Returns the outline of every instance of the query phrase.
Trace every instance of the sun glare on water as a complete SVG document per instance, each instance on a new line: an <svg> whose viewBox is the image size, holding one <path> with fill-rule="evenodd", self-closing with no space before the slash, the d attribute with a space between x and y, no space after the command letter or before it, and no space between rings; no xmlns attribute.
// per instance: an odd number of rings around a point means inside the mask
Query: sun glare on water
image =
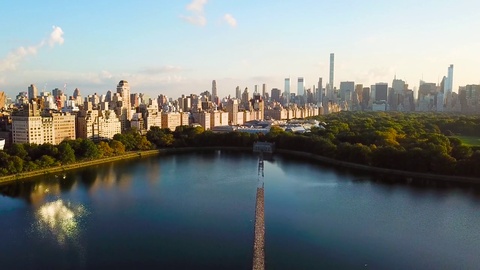
<svg viewBox="0 0 480 270"><path fill-rule="evenodd" d="M83 206L73 206L69 203L66 203L61 199L47 203L40 207L37 211L37 227L38 231L45 235L50 234L55 237L57 241L60 245L64 245L69 240L75 240L79 233L79 220L86 212Z"/></svg>

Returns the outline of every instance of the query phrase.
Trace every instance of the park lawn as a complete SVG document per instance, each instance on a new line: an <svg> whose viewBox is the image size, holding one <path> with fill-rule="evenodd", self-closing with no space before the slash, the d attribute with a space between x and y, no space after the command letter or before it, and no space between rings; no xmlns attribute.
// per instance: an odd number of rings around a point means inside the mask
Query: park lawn
<svg viewBox="0 0 480 270"><path fill-rule="evenodd" d="M459 139L460 139L464 145L471 146L480 146L480 137L476 136L452 136Z"/></svg>

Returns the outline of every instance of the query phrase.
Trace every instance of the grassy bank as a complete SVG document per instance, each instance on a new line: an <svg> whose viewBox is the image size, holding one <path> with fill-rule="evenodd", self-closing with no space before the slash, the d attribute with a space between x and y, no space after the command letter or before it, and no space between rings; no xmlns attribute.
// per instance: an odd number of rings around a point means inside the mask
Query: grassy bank
<svg viewBox="0 0 480 270"><path fill-rule="evenodd" d="M71 170L107 163L123 160L144 157L161 154L186 152L199 151L209 151L222 149L229 150L251 150L251 148L233 147L202 147L198 148L194 147L187 147L185 148L170 148L155 150L129 152L122 155L102 158L94 160L84 161L78 162L71 164L53 167L27 172L11 175L4 176L0 177L0 184L6 184L21 180L23 180L43 175L62 173Z"/></svg>
<svg viewBox="0 0 480 270"><path fill-rule="evenodd" d="M87 167L100 164L112 162L120 160L138 158L155 155L159 154L163 150L149 150L147 151L143 151L129 152L119 156L107 157L99 159L86 161L77 162L72 164L46 168L44 169L38 170L0 177L0 184L8 183L20 180L34 177L42 175L61 173L71 170L79 168Z"/></svg>
<svg viewBox="0 0 480 270"><path fill-rule="evenodd" d="M342 161L326 157L304 152L280 149L277 149L277 152L290 155L307 158L319 161L323 163L330 164L335 166L348 168L357 170L361 170L367 172L381 174L381 175L398 176L413 179L422 179L435 181L450 182L464 183L473 184L480 184L480 179L471 177L456 176L433 174L398 170L382 168L365 165Z"/></svg>

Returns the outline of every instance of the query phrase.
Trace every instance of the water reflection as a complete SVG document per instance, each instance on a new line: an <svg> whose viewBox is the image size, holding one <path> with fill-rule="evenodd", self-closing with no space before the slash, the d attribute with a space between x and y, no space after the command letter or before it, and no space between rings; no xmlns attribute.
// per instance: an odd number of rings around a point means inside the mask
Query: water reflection
<svg viewBox="0 0 480 270"><path fill-rule="evenodd" d="M63 192L68 192L74 190L76 181L73 177L66 177L65 179L61 179L57 178L52 175L47 175L49 176L44 176L42 180L38 181L20 181L8 185L4 185L0 186L0 194L10 197L15 198L21 198L25 200L29 204L37 206L42 204L47 196L59 196Z"/></svg>
<svg viewBox="0 0 480 270"><path fill-rule="evenodd" d="M43 236L49 238L52 236L57 241L59 245L65 245L69 240L75 242L80 232L79 223L80 219L87 213L83 205L74 206L70 203L65 203L60 199L55 201L46 203L39 208L36 212L36 216L37 220L34 228Z"/></svg>

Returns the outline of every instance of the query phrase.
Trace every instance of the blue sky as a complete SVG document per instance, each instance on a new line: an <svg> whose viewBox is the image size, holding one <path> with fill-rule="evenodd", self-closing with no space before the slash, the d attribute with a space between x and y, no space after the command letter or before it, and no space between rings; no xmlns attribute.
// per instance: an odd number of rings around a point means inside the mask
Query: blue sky
<svg viewBox="0 0 480 270"><path fill-rule="evenodd" d="M406 0L401 1L347 0L332 1L312 0L282 1L258 0L206 0L182 1L178 0L136 1L12 1L1 1L0 32L0 89L12 97L32 83L43 89L62 88L67 82L67 94L71 95L77 86L83 95L97 93L101 94L114 89L119 80L129 80L133 92L143 92L155 97L161 93L175 98L183 94L198 93L210 89L212 80L216 79L220 96L233 95L236 86L253 90L254 85L266 83L268 91L274 87L283 89L284 77L292 77L292 92L296 91L296 77L304 77L308 88L323 77L324 84L328 79L329 53L335 52L335 87L347 80L368 85L378 82L391 82L394 76L406 80L411 87L418 86L420 78L434 83L446 75L449 64L454 64L454 91L463 84L480 84L480 36L477 31L480 27L480 1Z"/></svg>

